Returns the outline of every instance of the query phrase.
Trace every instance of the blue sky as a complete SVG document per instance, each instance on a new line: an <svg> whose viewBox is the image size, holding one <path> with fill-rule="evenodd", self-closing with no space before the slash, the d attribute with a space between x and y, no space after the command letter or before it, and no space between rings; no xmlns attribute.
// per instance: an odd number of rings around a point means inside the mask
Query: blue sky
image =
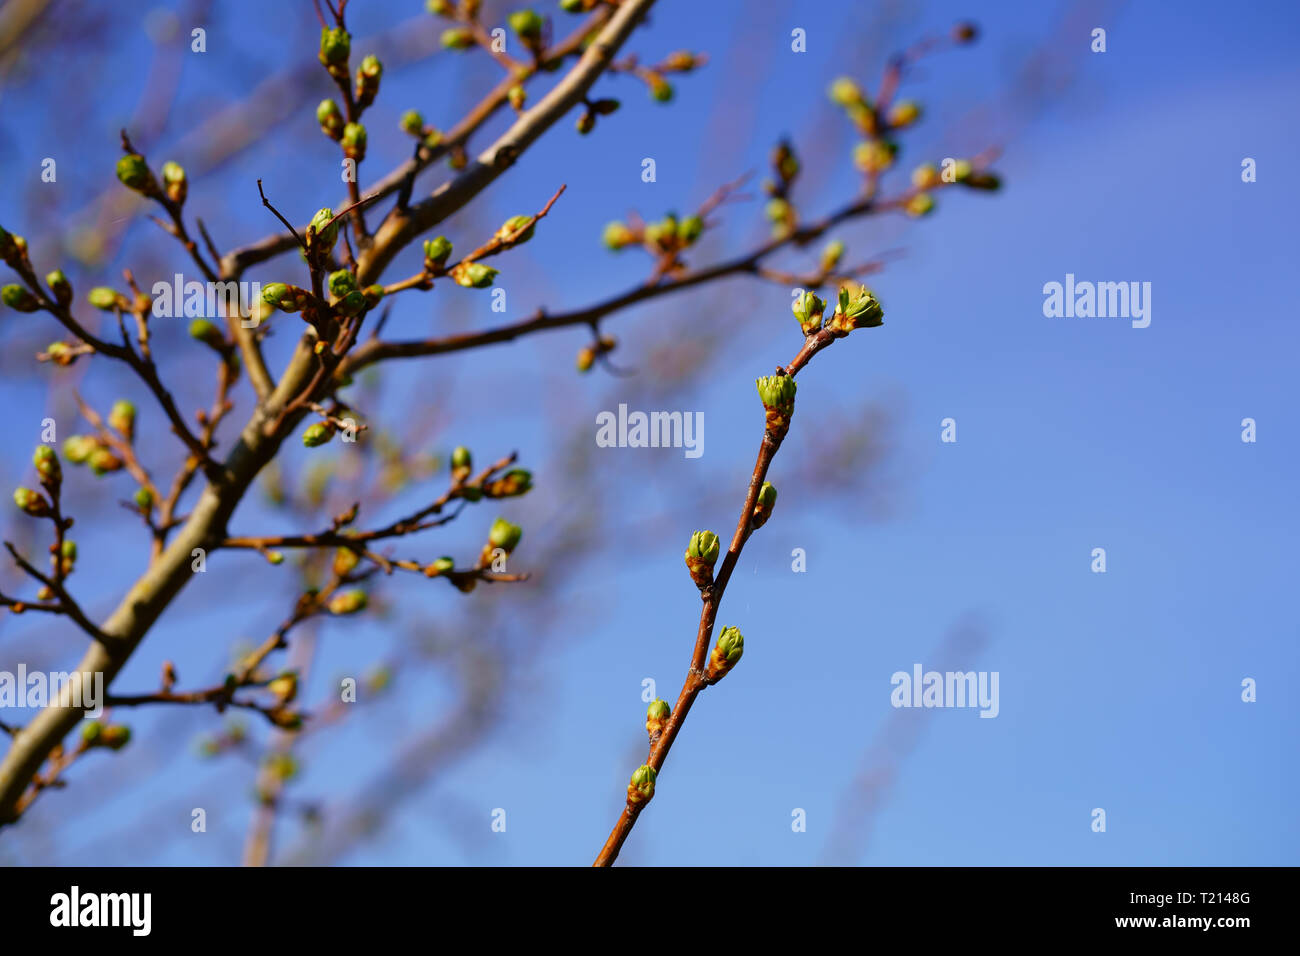
<svg viewBox="0 0 1300 956"><path fill-rule="evenodd" d="M841 230L853 258L899 247L907 253L874 282L887 324L838 343L803 372L793 430L770 475L782 492L775 518L748 544L718 619L746 633L744 662L695 706L623 857L638 864L1296 864L1300 845L1294 762L1300 671L1295 612L1296 335L1287 309L1297 262L1294 105L1300 92L1299 11L1291 4L1136 3L1093 10L1029 1L979 6L980 43L927 60L904 90L927 105L926 120L905 140L900 167L1001 145L1001 194L941 193L937 214L919 223L872 219ZM760 434L752 378L791 358L799 343L786 286L740 281L636 310L609 323L633 376L578 378L568 370L583 337L570 331L394 371L386 414L448 421L440 448L465 440L486 456L516 447L543 487L557 476L561 442L595 442L595 414L618 404L705 411L705 456L694 462L675 450L602 450L559 499L601 493L614 503L587 571L564 581L540 651L508 695L507 717L489 739L398 806L384 830L340 858L352 864L582 864L593 858L616 816L628 773L643 759L641 681L676 699L699 611L679 555L695 527L731 532ZM693 207L722 182L763 165L775 139L792 135L809 171L796 197L813 217L852 195L851 137L823 91L842 72L874 87L884 53L972 13L955 3L889 4L887 22L867 21L862 4L663 3L629 47L650 61L682 46L710 52L710 65L677 83L676 102L660 108L628 77L604 78L596 90L626 104L583 141L563 122L446 230L458 243L569 186L532 243L501 262L512 317L595 302L643 279L645 261L599 249L601 225L635 208L648 217ZM87 806L92 767L73 768L70 791L44 798L9 859L24 862L234 862L248 811L249 765L200 763L181 747L148 749L159 715L139 713L140 749ZM140 27L124 11L113 84L92 95L75 144L48 107L69 93L45 65L7 95L4 225L35 237L34 202L66 214L101 187L115 157L114 131L141 90ZM220 555L208 595L191 586L157 626L118 686L148 688L165 656L201 682L226 658L232 635L261 636L288 606L253 559ZM328 93L323 75L307 106L264 148L245 155L190 193L223 244L255 239L271 227L250 183L258 176L299 220L339 193L332 145L314 132L310 101ZM278 26L296 58L313 54L312 19L275 10L282 23L247 31L264 6L230 2L213 16L207 60L185 61L176 111L151 154L163 158L193 117L259 82ZM449 690L440 680L399 682L396 698L307 753L295 794L345 800L404 736L442 712ZM489 66L443 56L385 77L362 178L404 158L395 118L412 105L445 127L464 94L495 79ZM889 409L892 443L886 471L863 473L858 495L791 484L819 436L865 427L864 404ZM971 710L894 711L890 675L945 662L1000 674L1000 714L990 721ZM1043 316L1043 285L1070 274L1081 280L1151 282L1152 322ZM532 633L504 588L471 599L397 580L385 586L432 628L474 628L489 600L509 634ZM443 287L396 310L389 328L406 336L500 323L483 299ZM711 323L728 330L699 377L666 394L646 380L651 345ZM400 638L391 622L325 626L316 695ZM109 611L142 552L119 550L125 520L104 509L105 528L82 531L83 560L128 566L81 583L93 608ZM0 656L72 664L80 642L61 631L32 653L40 629L26 620L0 628ZM757 201L729 207L701 262L746 249L762 236ZM19 372L8 358L0 395L10 408L48 408L49 369ZM176 811L153 825L170 837L103 844L103 833L139 811L141 800ZM353 1L357 36L383 29L420 6ZM1017 86L1017 71L1032 54L1069 83L1036 99ZM145 221L128 232L126 251L80 284L98 283L160 241ZM66 195L33 201L42 156L68 169ZM433 553L475 547L488 515L451 525ZM191 793L223 808L208 837L186 834ZM527 529L518 561L547 529L528 497L508 506ZM0 474L23 481L31 441L16 430ZM240 531L287 522L251 501L235 518ZM186 737L214 728L216 716L170 716ZM107 402L122 380L99 373L83 389ZM984 636L975 648L947 640L967 620ZM886 781L863 817L860 776ZM249 277L273 282L296 268L287 257ZM1107 29L1107 52L1089 52L1091 28ZM807 53L789 51L793 28L808 30ZM1257 160L1258 182L1241 182L1242 158ZM656 159L657 182L640 181L642 158ZM273 367L293 343L286 333L272 343ZM805 549L808 572L791 572L791 549ZM1258 702L1241 702L1242 679L1258 682ZM940 443L941 420L952 417L959 440ZM494 808L507 810L506 833L489 831ZM1257 421L1258 442L1240 441L1245 417ZM806 810L808 832L791 832L793 809ZM1089 570L1096 547L1106 549L1106 574ZM1107 811L1106 833L1089 828L1095 807ZM311 454L288 442L290 468ZM416 267L409 254L388 275Z"/></svg>

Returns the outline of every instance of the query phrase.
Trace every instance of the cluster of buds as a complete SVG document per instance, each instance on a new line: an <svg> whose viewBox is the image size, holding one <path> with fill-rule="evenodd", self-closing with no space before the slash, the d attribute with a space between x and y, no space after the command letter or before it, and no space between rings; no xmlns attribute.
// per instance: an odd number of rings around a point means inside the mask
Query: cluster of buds
<svg viewBox="0 0 1300 956"><path fill-rule="evenodd" d="M756 529L761 528L771 516L777 497L777 492L773 484L769 481L765 481L761 487L751 517L751 528Z"/></svg>
<svg viewBox="0 0 1300 956"><path fill-rule="evenodd" d="M649 765L642 765L632 774L627 791L627 802L629 806L635 807L646 803L653 797L657 775L657 771Z"/></svg>
<svg viewBox="0 0 1300 956"><path fill-rule="evenodd" d="M329 601L327 608L330 613L337 616L348 615L358 613L368 607L368 594L360 588L355 588L336 593Z"/></svg>
<svg viewBox="0 0 1300 956"><path fill-rule="evenodd" d="M489 498L504 498L521 496L532 489L532 475L527 469L515 468L488 482L482 487L483 495Z"/></svg>
<svg viewBox="0 0 1300 956"><path fill-rule="evenodd" d="M86 464L97 477L121 470L123 466L123 461L95 436L72 435L65 439L62 447L63 457L72 465Z"/></svg>
<svg viewBox="0 0 1300 956"><path fill-rule="evenodd" d="M601 335L597 337L592 343L579 349L575 363L578 372L586 373L594 366L596 359L614 350L617 345L617 341L614 337Z"/></svg>
<svg viewBox="0 0 1300 956"><path fill-rule="evenodd" d="M698 239L704 230L704 222L700 216L692 215L679 220L674 213L669 213L661 220L646 224L643 231L643 241L647 248L654 253L667 256L676 254L694 244Z"/></svg>
<svg viewBox="0 0 1300 956"><path fill-rule="evenodd" d="M646 729L652 743L661 735L671 714L671 709L668 703L662 699L655 699L648 707L646 717Z"/></svg>
<svg viewBox="0 0 1300 956"><path fill-rule="evenodd" d="M520 542L522 535L522 529L518 526L511 523L502 517L497 517L490 529L488 539L481 553L479 561L480 566L486 566L491 563L495 551L500 550L507 556L513 552Z"/></svg>
<svg viewBox="0 0 1300 956"><path fill-rule="evenodd" d="M597 117L611 114L618 110L621 104L619 100L611 98L603 98L592 101L588 101L586 107L576 122L576 128L580 135L586 135L594 129Z"/></svg>
<svg viewBox="0 0 1300 956"><path fill-rule="evenodd" d="M711 652L705 678L710 683L715 683L727 674L742 657L744 649L744 639L740 631L734 627L725 627L718 638Z"/></svg>
<svg viewBox="0 0 1300 956"><path fill-rule="evenodd" d="M130 728L124 725L106 725L98 721L91 721L83 727L81 736L83 745L86 749L97 747L106 747L113 750L119 750L127 744L131 737Z"/></svg>
<svg viewBox="0 0 1300 956"><path fill-rule="evenodd" d="M838 296L836 312L826 324L826 328L838 338L846 336L854 329L878 327L883 324L883 309L870 290L860 285L857 293L851 293L847 287L841 287Z"/></svg>
<svg viewBox="0 0 1300 956"><path fill-rule="evenodd" d="M720 554L720 542L716 534L710 530L693 532L685 556L685 562L693 582L702 591L713 586L713 568Z"/></svg>
<svg viewBox="0 0 1300 956"><path fill-rule="evenodd" d="M378 93L383 67L378 58L372 54L365 57L357 68L355 78L355 93L356 105L359 110L364 109L371 105Z"/></svg>
<svg viewBox="0 0 1300 956"><path fill-rule="evenodd" d="M766 425L766 432L769 439L779 443L787 434L794 408L794 403L797 385L793 377L783 374L761 377L756 380L757 389L765 409Z"/></svg>
<svg viewBox="0 0 1300 956"><path fill-rule="evenodd" d="M319 60L333 78L346 82L348 78L348 63L350 56L350 34L342 27L329 28L322 27L319 50Z"/></svg>
<svg viewBox="0 0 1300 956"><path fill-rule="evenodd" d="M792 305L792 311L805 335L812 335L821 329L825 306L825 302L811 291L805 291L800 296L796 297Z"/></svg>

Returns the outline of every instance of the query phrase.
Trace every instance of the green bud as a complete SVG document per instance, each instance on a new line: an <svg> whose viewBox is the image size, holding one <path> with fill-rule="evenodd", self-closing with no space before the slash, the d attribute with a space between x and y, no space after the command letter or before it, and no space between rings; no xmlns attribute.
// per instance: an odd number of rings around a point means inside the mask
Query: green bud
<svg viewBox="0 0 1300 956"><path fill-rule="evenodd" d="M513 241L516 245L524 243L533 236L535 224L529 224L531 217L520 215L509 218L498 230L495 237L503 241L527 224L528 228Z"/></svg>
<svg viewBox="0 0 1300 956"><path fill-rule="evenodd" d="M359 123L348 123L345 127L340 141L346 156L360 161L365 157L367 141L367 133L365 127Z"/></svg>
<svg viewBox="0 0 1300 956"><path fill-rule="evenodd" d="M466 28L453 27L443 31L440 37L440 42L443 48L451 50L465 50L473 46L475 42L472 32Z"/></svg>
<svg viewBox="0 0 1300 956"><path fill-rule="evenodd" d="M346 615L359 612L368 606L368 597L366 592L360 589L350 589L350 590L338 593L329 601L328 610L335 615Z"/></svg>
<svg viewBox="0 0 1300 956"><path fill-rule="evenodd" d="M591 132L595 124L595 115L591 111L583 110L575 124L575 127L580 135L585 135Z"/></svg>
<svg viewBox="0 0 1300 956"><path fill-rule="evenodd" d="M686 553L686 559L696 559L711 567L715 564L720 552L720 541L716 534L708 530L693 532Z"/></svg>
<svg viewBox="0 0 1300 956"><path fill-rule="evenodd" d="M454 15L455 9L452 0L426 0L426 10L431 14L438 16L449 17Z"/></svg>
<svg viewBox="0 0 1300 956"><path fill-rule="evenodd" d="M124 466L122 460L105 447L97 446L90 454L87 460L87 465L96 477L100 477L106 474L118 471Z"/></svg>
<svg viewBox="0 0 1300 956"><path fill-rule="evenodd" d="M525 88L519 85L515 85L510 88L507 95L511 108L517 111L522 111L526 102L527 96Z"/></svg>
<svg viewBox="0 0 1300 956"><path fill-rule="evenodd" d="M788 431L790 421L794 408L794 401L797 385L794 379L787 375L774 375L759 378L756 383L765 411L766 432L769 439L780 442Z"/></svg>
<svg viewBox="0 0 1300 956"><path fill-rule="evenodd" d="M64 457L72 464L84 464L98 446L97 439L88 436L78 435L73 435L64 440L62 448Z"/></svg>
<svg viewBox="0 0 1300 956"><path fill-rule="evenodd" d="M602 237L602 241L606 247L614 251L620 251L636 241L634 233L624 223L617 221L612 221L605 226Z"/></svg>
<svg viewBox="0 0 1300 956"><path fill-rule="evenodd" d="M830 242L823 250L821 256L821 266L824 271L828 272L836 268L841 260L845 250L845 246L843 242L837 239Z"/></svg>
<svg viewBox="0 0 1300 956"><path fill-rule="evenodd" d="M671 709L668 703L662 699L656 699L648 706L646 718L646 728L652 739L661 733L671 713Z"/></svg>
<svg viewBox="0 0 1300 956"><path fill-rule="evenodd" d="M470 450L464 446L457 446L452 452L450 461L453 479L459 481L469 476L472 469L472 456Z"/></svg>
<svg viewBox="0 0 1300 956"><path fill-rule="evenodd" d="M481 289L490 287L494 279L498 274L498 270L472 261L466 265L454 269L452 275L456 282L463 287Z"/></svg>
<svg viewBox="0 0 1300 956"><path fill-rule="evenodd" d="M447 260L453 249L453 245L445 236L439 236L433 239L424 241L423 248L426 262L440 268Z"/></svg>
<svg viewBox="0 0 1300 956"><path fill-rule="evenodd" d="M560 0L559 5L561 10L567 13L580 13L585 11L586 7L586 0Z"/></svg>
<svg viewBox="0 0 1300 956"><path fill-rule="evenodd" d="M365 56L357 70L359 81L361 77L365 77L368 81L373 80L377 81L382 76L383 68L381 61L374 54Z"/></svg>
<svg viewBox="0 0 1300 956"><path fill-rule="evenodd" d="M141 510L146 512L150 510L153 504L153 494L147 487L138 488L133 497L134 502Z"/></svg>
<svg viewBox="0 0 1300 956"><path fill-rule="evenodd" d="M792 409L797 388L797 384L791 376L785 375L763 376L756 380L757 389L764 406L768 408L787 409Z"/></svg>
<svg viewBox="0 0 1300 956"><path fill-rule="evenodd" d="M915 101L905 100L897 103L890 111L887 117L890 127L901 128L914 124L921 116L921 107Z"/></svg>
<svg viewBox="0 0 1300 956"><path fill-rule="evenodd" d="M97 745L104 729L104 725L98 721L89 721L82 727L81 738L84 744L89 747Z"/></svg>
<svg viewBox="0 0 1300 956"><path fill-rule="evenodd" d="M951 174L951 181L958 182L964 182L969 178L973 171L973 166L968 160L962 159L958 159L953 162L951 166L947 167L945 171L945 177Z"/></svg>
<svg viewBox="0 0 1300 956"><path fill-rule="evenodd" d="M159 194L157 183L143 156L136 154L128 154L119 159L116 166L116 176L125 186L146 196L155 196Z"/></svg>
<svg viewBox="0 0 1300 956"><path fill-rule="evenodd" d="M360 561L359 553L350 548L341 546L336 550L332 564L332 570L335 575L341 578L347 575L357 567Z"/></svg>
<svg viewBox="0 0 1300 956"><path fill-rule="evenodd" d="M762 527L770 517L777 498L777 491L770 481L765 481L761 487L752 515L752 527L756 529Z"/></svg>
<svg viewBox="0 0 1300 956"><path fill-rule="evenodd" d="M865 97L861 88L854 80L848 77L839 77L829 86L828 94L832 102L843 107L865 104Z"/></svg>
<svg viewBox="0 0 1300 956"><path fill-rule="evenodd" d="M905 204L904 210L908 216L915 218L926 216L934 210L936 204L934 198L928 193L923 192L910 197Z"/></svg>
<svg viewBox="0 0 1300 956"><path fill-rule="evenodd" d="M537 13L530 9L523 9L511 13L508 17L508 23L512 30L528 45L532 42L540 39L544 24L543 20Z"/></svg>
<svg viewBox="0 0 1300 956"><path fill-rule="evenodd" d="M267 689L284 703L288 703L296 698L298 689L298 674L294 671L285 671L268 683Z"/></svg>
<svg viewBox="0 0 1300 956"><path fill-rule="evenodd" d="M309 226L314 229L316 234L316 242L328 252L332 249L337 239L338 221L331 223L334 218L333 210L328 207L323 207L316 212Z"/></svg>
<svg viewBox="0 0 1300 956"><path fill-rule="evenodd" d="M677 227L677 238L685 245L689 245L695 242L703 232L704 226L702 218L698 216L690 216L680 221Z"/></svg>
<svg viewBox="0 0 1300 956"><path fill-rule="evenodd" d="M961 182L968 188L990 191L996 191L1000 189L1002 184L1000 177L993 173L972 171Z"/></svg>
<svg viewBox="0 0 1300 956"><path fill-rule="evenodd" d="M522 536L522 529L518 526L510 523L499 516L494 522L490 529L488 541L491 548L498 548L509 554L516 548Z"/></svg>
<svg viewBox="0 0 1300 956"><path fill-rule="evenodd" d="M30 516L38 518L46 517L52 513L51 506L45 497L35 490L19 486L15 491L13 497L16 506Z"/></svg>
<svg viewBox="0 0 1300 956"><path fill-rule="evenodd" d="M262 289L262 298L265 303L288 313L295 313L300 311L311 303L312 295L308 290L295 286L282 283L270 283Z"/></svg>
<svg viewBox="0 0 1300 956"><path fill-rule="evenodd" d="M401 129L411 135L416 136L422 136L425 123L422 116L417 110L408 110L402 116L400 122Z"/></svg>
<svg viewBox="0 0 1300 956"><path fill-rule="evenodd" d="M164 191L170 201L178 205L183 204L186 198L188 186L186 173L183 167L173 161L166 161L160 170L164 186Z"/></svg>
<svg viewBox="0 0 1300 956"><path fill-rule="evenodd" d="M124 725L111 725L104 727L98 738L99 745L106 746L113 750L120 750L129 743L131 736L131 729Z"/></svg>
<svg viewBox="0 0 1300 956"><path fill-rule="evenodd" d="M108 424L129 439L134 435L136 408L129 400L119 400L112 406L108 419Z"/></svg>
<svg viewBox="0 0 1300 956"><path fill-rule="evenodd" d="M9 284L0 289L0 300L8 307L20 312L29 313L37 311L40 307L39 300L27 289L17 284Z"/></svg>
<svg viewBox="0 0 1300 956"><path fill-rule="evenodd" d="M493 480L484 487L484 494L490 498L516 497L527 493L532 487L532 473L525 469L516 468Z"/></svg>
<svg viewBox="0 0 1300 956"><path fill-rule="evenodd" d="M316 112L318 123L325 134L336 141L340 139L345 125L344 117L337 104L331 99L321 100Z"/></svg>
<svg viewBox="0 0 1300 956"><path fill-rule="evenodd" d="M646 802L653 797L657 773L650 765L641 765L632 775L628 790L628 803L634 805Z"/></svg>
<svg viewBox="0 0 1300 956"><path fill-rule="evenodd" d="M659 74L652 72L647 79L650 95L653 100L663 103L670 102L674 96L674 87Z"/></svg>
<svg viewBox="0 0 1300 956"><path fill-rule="evenodd" d="M911 180L914 186L919 189L930 189L938 186L942 181L939 171L933 164L926 163L915 168L911 175Z"/></svg>
<svg viewBox="0 0 1300 956"><path fill-rule="evenodd" d="M368 307L369 301L365 293L357 290L346 293L343 297L335 306L335 310L340 314L346 317L351 317L358 314Z"/></svg>
<svg viewBox="0 0 1300 956"><path fill-rule="evenodd" d="M2 227L0 227L0 258L11 264L20 257L20 253L26 250L26 244L22 237L13 235Z"/></svg>
<svg viewBox="0 0 1300 956"><path fill-rule="evenodd" d="M887 140L869 140L858 143L854 148L853 157L854 164L860 171L868 173L879 173L889 168L893 163L898 150L897 144Z"/></svg>
<svg viewBox="0 0 1300 956"><path fill-rule="evenodd" d="M60 554L67 562L75 562L77 558L78 550L76 542L70 539L65 539L60 548Z"/></svg>
<svg viewBox="0 0 1300 956"><path fill-rule="evenodd" d="M793 313L805 334L811 334L817 332L821 327L825 306L824 301L811 291L806 291L795 299L792 306Z"/></svg>
<svg viewBox="0 0 1300 956"><path fill-rule="evenodd" d="M73 301L73 290L71 284L62 270L57 269L47 274L45 280L57 303L62 306L66 306Z"/></svg>
<svg viewBox="0 0 1300 956"><path fill-rule="evenodd" d="M111 288L102 286L93 288L88 295L88 302L92 307L106 311L111 311L115 309L127 309L129 305L124 296Z"/></svg>
<svg viewBox="0 0 1300 956"><path fill-rule="evenodd" d="M346 269L341 269L331 274L329 278L329 291L335 298L340 298L357 289L356 279L352 272Z"/></svg>
<svg viewBox="0 0 1300 956"><path fill-rule="evenodd" d="M423 569L423 573L428 577L435 577L454 570L455 562L453 558L449 556L443 556L431 563Z"/></svg>
<svg viewBox="0 0 1300 956"><path fill-rule="evenodd" d="M333 430L328 424L318 422L309 426L302 434L302 444L309 448L321 446L329 442L334 434Z"/></svg>
<svg viewBox="0 0 1300 956"><path fill-rule="evenodd" d="M743 655L745 641L740 631L734 627L725 627L721 633L710 655L708 668L706 672L706 680L712 683L724 677Z"/></svg>
<svg viewBox="0 0 1300 956"><path fill-rule="evenodd" d="M43 444L37 446L33 455L33 464L43 483L51 482L56 483L60 481L62 476L58 455L51 446Z"/></svg>
<svg viewBox="0 0 1300 956"><path fill-rule="evenodd" d="M320 40L319 59L322 64L328 68L333 67L332 74L341 66L345 66L350 56L350 36L346 30L340 27L332 28L323 27Z"/></svg>
<svg viewBox="0 0 1300 956"><path fill-rule="evenodd" d="M190 337L205 344L218 351L223 351L225 344L224 337L215 324L208 320L199 318L192 321L188 330Z"/></svg>

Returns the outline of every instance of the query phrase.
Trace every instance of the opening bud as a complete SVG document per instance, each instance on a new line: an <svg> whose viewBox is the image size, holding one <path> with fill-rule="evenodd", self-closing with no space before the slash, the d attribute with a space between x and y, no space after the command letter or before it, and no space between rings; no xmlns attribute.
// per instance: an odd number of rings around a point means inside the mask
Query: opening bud
<svg viewBox="0 0 1300 956"><path fill-rule="evenodd" d="M642 765L632 774L627 793L627 800L630 805L636 805L646 803L653 797L657 773L650 765Z"/></svg>
<svg viewBox="0 0 1300 956"><path fill-rule="evenodd" d="M806 291L793 301L792 311L805 335L816 333L821 327L825 306L825 302L814 293L810 291Z"/></svg>
<svg viewBox="0 0 1300 956"><path fill-rule="evenodd" d="M711 683L718 681L730 671L743 655L744 647L744 639L740 631L734 627L726 627L720 634L710 655L706 678Z"/></svg>
<svg viewBox="0 0 1300 956"><path fill-rule="evenodd" d="M752 513L752 528L757 529L763 526L770 517L777 498L777 491L770 481L765 481L761 487Z"/></svg>

